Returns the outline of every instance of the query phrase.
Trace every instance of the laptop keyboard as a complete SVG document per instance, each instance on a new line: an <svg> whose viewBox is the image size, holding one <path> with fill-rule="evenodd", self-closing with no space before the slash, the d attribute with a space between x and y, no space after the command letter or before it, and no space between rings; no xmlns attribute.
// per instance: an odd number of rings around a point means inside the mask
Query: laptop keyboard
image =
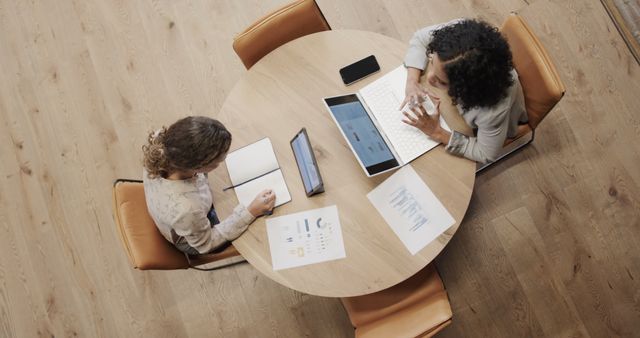
<svg viewBox="0 0 640 338"><path fill-rule="evenodd" d="M439 143L431 139L418 129L402 122L404 116L398 109L404 97L404 82L402 85L402 92L392 86L391 79L383 77L360 90L360 94L366 103L398 155L404 163L408 163L422 154L438 145ZM435 108L427 97L423 105L428 112L433 112Z"/></svg>

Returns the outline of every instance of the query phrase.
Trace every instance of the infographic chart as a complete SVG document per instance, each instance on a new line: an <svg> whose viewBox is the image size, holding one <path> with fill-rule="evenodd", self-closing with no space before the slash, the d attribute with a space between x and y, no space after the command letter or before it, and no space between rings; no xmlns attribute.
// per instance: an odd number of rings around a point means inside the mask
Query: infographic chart
<svg viewBox="0 0 640 338"><path fill-rule="evenodd" d="M323 208L315 209L270 219L266 221L267 232L272 259L273 270L278 270L338 259L346 257L337 208L335 205Z"/></svg>

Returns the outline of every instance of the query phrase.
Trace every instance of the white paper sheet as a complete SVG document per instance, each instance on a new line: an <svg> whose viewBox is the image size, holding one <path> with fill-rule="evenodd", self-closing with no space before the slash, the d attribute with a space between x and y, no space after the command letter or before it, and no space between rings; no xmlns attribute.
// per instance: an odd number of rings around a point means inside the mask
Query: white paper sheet
<svg viewBox="0 0 640 338"><path fill-rule="evenodd" d="M410 253L414 255L427 245L434 240L455 223L455 220L429 188L410 165L406 165L387 179L367 195L370 201L404 244Z"/></svg>
<svg viewBox="0 0 640 338"><path fill-rule="evenodd" d="M331 206L268 219L266 221L267 234L271 253L273 270L278 270L338 259L346 257L337 207Z"/></svg>

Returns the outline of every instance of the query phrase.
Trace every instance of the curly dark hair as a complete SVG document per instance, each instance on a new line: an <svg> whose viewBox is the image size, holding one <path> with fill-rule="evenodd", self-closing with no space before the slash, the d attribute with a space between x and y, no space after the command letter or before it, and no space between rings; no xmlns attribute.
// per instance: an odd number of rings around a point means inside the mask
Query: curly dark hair
<svg viewBox="0 0 640 338"><path fill-rule="evenodd" d="M212 163L226 154L230 147L232 136L222 123L212 118L200 116L189 116L179 120L167 128L163 128L158 131L149 133L147 144L143 145L143 162L150 178L166 177L176 170L190 170L202 168Z"/></svg>
<svg viewBox="0 0 640 338"><path fill-rule="evenodd" d="M432 40L427 47L428 53L436 53L441 61L445 63L444 68L449 81L448 93L454 104L460 104L464 111L477 107L491 107L507 96L507 90L514 83L509 72L513 69L512 56L507 41L496 28L483 21L467 19L434 31Z"/></svg>

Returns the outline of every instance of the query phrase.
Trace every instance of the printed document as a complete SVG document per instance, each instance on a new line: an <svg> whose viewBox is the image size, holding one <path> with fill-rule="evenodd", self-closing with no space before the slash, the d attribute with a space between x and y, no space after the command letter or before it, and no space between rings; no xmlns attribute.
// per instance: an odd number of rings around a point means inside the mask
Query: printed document
<svg viewBox="0 0 640 338"><path fill-rule="evenodd" d="M444 232L450 227L455 224L455 220L411 166L407 164L366 195L368 198L406 247L410 253L414 255Z"/></svg>
<svg viewBox="0 0 640 338"><path fill-rule="evenodd" d="M271 253L273 270L279 270L338 259L346 257L337 206L331 206L268 219L266 221L267 234Z"/></svg>

